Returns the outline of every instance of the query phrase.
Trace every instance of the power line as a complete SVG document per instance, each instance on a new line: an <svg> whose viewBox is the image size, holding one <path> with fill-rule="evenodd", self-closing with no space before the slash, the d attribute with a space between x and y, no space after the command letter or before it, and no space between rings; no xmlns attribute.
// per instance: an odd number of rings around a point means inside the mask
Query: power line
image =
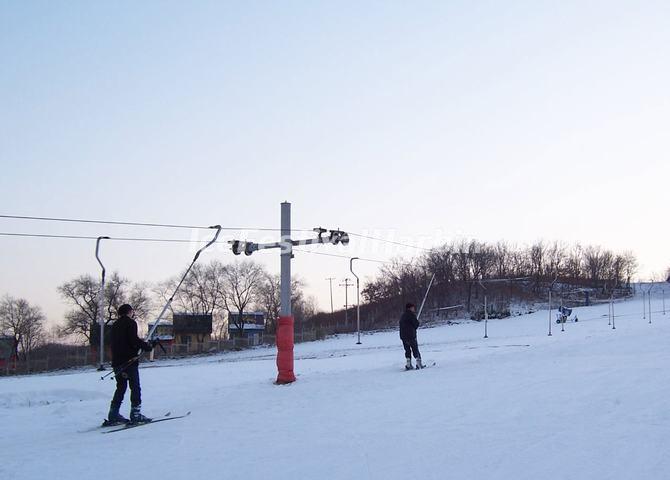
<svg viewBox="0 0 670 480"><path fill-rule="evenodd" d="M111 225L134 226L171 228L190 229L210 229L209 226L152 223L142 222L115 221L103 220L96 220L72 218L46 217L10 215L0 214L0 218L25 220L61 222L72 223L98 224ZM240 227L222 227L222 230L237 231L249 230L252 231L282 231L278 228L270 228L258 227L254 228ZM296 232L310 232L313 230L301 229L295 229Z"/></svg>

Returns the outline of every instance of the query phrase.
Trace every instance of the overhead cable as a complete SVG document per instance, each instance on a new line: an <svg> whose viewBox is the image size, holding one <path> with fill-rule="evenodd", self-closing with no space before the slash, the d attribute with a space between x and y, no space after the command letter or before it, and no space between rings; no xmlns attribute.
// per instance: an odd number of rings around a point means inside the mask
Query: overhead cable
<svg viewBox="0 0 670 480"><path fill-rule="evenodd" d="M11 215L0 214L0 218L39 221L65 222L70 223L100 224L109 225L132 226L190 229L210 229L209 226L186 225L174 224L167 224L142 222L117 221L84 219L72 218L48 217ZM255 228L243 227L222 227L222 230L233 231L242 231L246 230L253 231L282 231L278 228L254 227ZM302 232L310 232L313 230L299 229L295 229L291 231Z"/></svg>

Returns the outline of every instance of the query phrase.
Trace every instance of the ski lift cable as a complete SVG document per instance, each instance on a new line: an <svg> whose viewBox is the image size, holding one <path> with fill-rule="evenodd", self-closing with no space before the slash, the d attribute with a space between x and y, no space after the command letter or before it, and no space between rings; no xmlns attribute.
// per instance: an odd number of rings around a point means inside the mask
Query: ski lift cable
<svg viewBox="0 0 670 480"><path fill-rule="evenodd" d="M73 223L98 224L126 226L158 227L165 228L194 229L210 229L206 226L154 223L148 222L111 221L107 220L98 220L71 218L27 216L0 214L0 218L39 221L47 221ZM281 231L281 228L273 228L257 227L253 228L247 227L222 227L222 230L233 231L242 231L246 230L253 231ZM313 229L293 229L293 231L300 232L311 232Z"/></svg>
<svg viewBox="0 0 670 480"><path fill-rule="evenodd" d="M298 249L293 249L294 252L304 253L316 255L327 256L341 258L350 259L352 256L337 254L333 254L329 253ZM359 260L369 262L385 264L396 264L397 262L366 258L362 257L358 257ZM410 263L400 263L406 265L413 265Z"/></svg>
<svg viewBox="0 0 670 480"><path fill-rule="evenodd" d="M19 237L47 238L50 239L74 239L95 240L100 237L94 236L72 235L38 234L20 233L10 232L0 232L0 236ZM114 241L127 241L146 242L169 243L208 243L203 240L169 239L163 238L146 238L124 237L109 237L109 240ZM224 243L226 242L220 241L219 243Z"/></svg>
<svg viewBox="0 0 670 480"><path fill-rule="evenodd" d="M205 244L209 241L205 240L169 239L165 238L146 238L124 237L106 237L107 240L112 241L135 242L160 243L202 244ZM0 236L11 237L22 237L48 239L65 239L88 240L96 240L100 237L93 236L73 235L38 234L19 233L7 232L0 232ZM228 240L222 239L213 243L226 245ZM264 249L261 253L267 253Z"/></svg>
<svg viewBox="0 0 670 480"><path fill-rule="evenodd" d="M367 239L406 247L424 251L427 252L433 252L440 248L439 246L431 247L425 247L417 245L385 239L383 238L357 233L348 232L349 235ZM453 256L466 255L473 255L471 252L465 252L462 251L458 252L453 252L449 253ZM482 255L480 253L474 253L474 255Z"/></svg>
<svg viewBox="0 0 670 480"><path fill-rule="evenodd" d="M348 232L349 235L372 240L377 241L383 242L396 245L401 246L417 249L425 251L432 251L434 248L423 247L415 245L405 243L381 238L362 234L356 233Z"/></svg>

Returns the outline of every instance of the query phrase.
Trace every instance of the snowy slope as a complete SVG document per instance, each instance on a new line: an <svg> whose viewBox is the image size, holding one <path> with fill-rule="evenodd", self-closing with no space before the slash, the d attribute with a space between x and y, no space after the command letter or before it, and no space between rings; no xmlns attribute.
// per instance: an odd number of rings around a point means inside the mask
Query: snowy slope
<svg viewBox="0 0 670 480"><path fill-rule="evenodd" d="M575 309L581 322L564 326L552 325L553 336L548 337L548 311L488 323L490 339L483 339L483 323L470 323L419 330L419 339L424 359L437 365L422 371L403 372L403 352L395 331L364 336L359 347L352 335L296 346L297 383L275 387L274 349L264 349L183 361L156 362L141 369L145 415L192 411L191 417L107 435L88 430L104 418L113 389L113 381L101 382L97 371L0 379L0 479L79 478L113 479L131 476L167 479L517 479L670 479L670 381L669 360L670 314L654 313L652 325L642 318L641 300L616 303L616 331L608 327L607 305Z"/></svg>

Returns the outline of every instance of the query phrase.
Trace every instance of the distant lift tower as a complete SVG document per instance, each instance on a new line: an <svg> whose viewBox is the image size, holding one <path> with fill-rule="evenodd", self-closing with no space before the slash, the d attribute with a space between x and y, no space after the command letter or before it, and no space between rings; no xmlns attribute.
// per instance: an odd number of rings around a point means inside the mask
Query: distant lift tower
<svg viewBox="0 0 670 480"><path fill-rule="evenodd" d="M280 291L280 316L277 322L276 342L278 351L277 356L278 377L276 383L283 384L294 382L296 378L294 372L294 320L291 307L291 261L293 257L292 248L296 246L329 243L335 245L340 243L345 246L349 243L349 237L347 233L339 230L327 230L319 227L314 229L317 234L317 238L301 240L291 240L291 204L285 201L281 206L281 242L261 244L246 241L234 240L229 242L235 255L243 253L248 256L260 249L281 248ZM328 231L329 235L325 235Z"/></svg>

